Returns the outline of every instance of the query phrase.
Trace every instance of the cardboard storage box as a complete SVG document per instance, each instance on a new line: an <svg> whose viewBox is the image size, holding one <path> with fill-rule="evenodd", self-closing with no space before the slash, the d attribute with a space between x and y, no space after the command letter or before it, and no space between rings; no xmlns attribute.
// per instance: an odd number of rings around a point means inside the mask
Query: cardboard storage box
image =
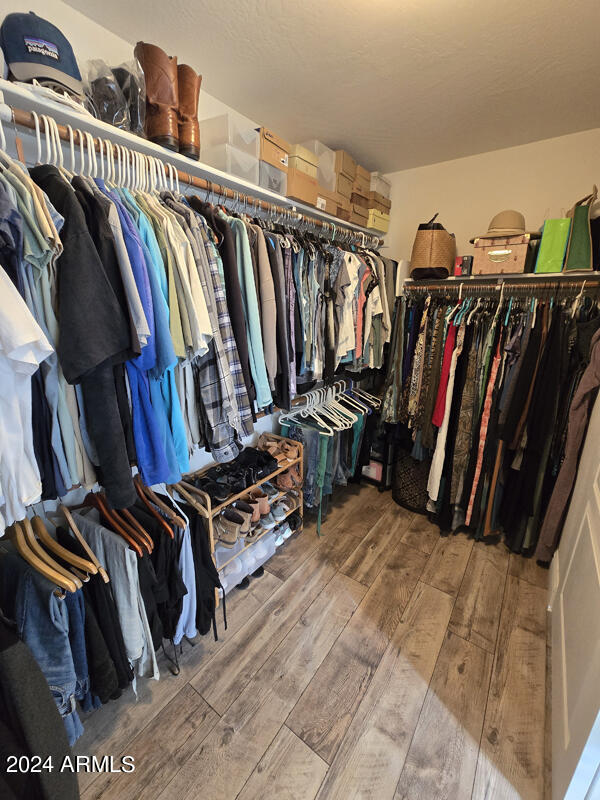
<svg viewBox="0 0 600 800"><path fill-rule="evenodd" d="M319 184L318 189L317 208L335 216L337 212L337 201L338 197L337 192L329 190Z"/></svg>
<svg viewBox="0 0 600 800"><path fill-rule="evenodd" d="M390 218L388 214L384 214L376 209L371 208L369 210L367 227L380 232L387 233L389 226L389 222Z"/></svg>
<svg viewBox="0 0 600 800"><path fill-rule="evenodd" d="M353 192L360 195L366 199L369 199L370 192L369 187L369 183L363 181L357 177L353 183Z"/></svg>
<svg viewBox="0 0 600 800"><path fill-rule="evenodd" d="M345 197L350 200L352 193L353 184L352 180L342 173L337 173L336 188L337 192Z"/></svg>
<svg viewBox="0 0 600 800"><path fill-rule="evenodd" d="M531 271L533 264L533 250L531 246L533 241L528 233L513 236L493 238L478 238L473 242L475 247L472 270L472 274L491 274L522 273ZM535 239L536 245L540 241Z"/></svg>
<svg viewBox="0 0 600 800"><path fill-rule="evenodd" d="M291 145L268 129L263 127L258 129L260 137L260 160L265 162L283 171L287 171L290 146Z"/></svg>
<svg viewBox="0 0 600 800"><path fill-rule="evenodd" d="M356 161L346 151L342 150L335 151L336 159L335 169L338 174L342 173L353 182L356 175Z"/></svg>
<svg viewBox="0 0 600 800"><path fill-rule="evenodd" d="M370 173L365 169L359 165L357 165L355 178L353 184L353 191L364 197L369 198L370 188Z"/></svg>
<svg viewBox="0 0 600 800"><path fill-rule="evenodd" d="M289 168L287 178L287 196L316 207L318 192L318 185L317 180L298 169L294 168Z"/></svg>
<svg viewBox="0 0 600 800"><path fill-rule="evenodd" d="M370 207L378 209L384 213L388 213L391 208L391 202L389 199L378 193L373 191L369 192Z"/></svg>
<svg viewBox="0 0 600 800"><path fill-rule="evenodd" d="M369 183L370 185L370 180L371 174L368 170L361 166L362 165L356 164L356 179L361 181L365 183Z"/></svg>
<svg viewBox="0 0 600 800"><path fill-rule="evenodd" d="M370 202L368 198L358 193L354 190L351 197L351 202L356 205L368 210L370 206Z"/></svg>
<svg viewBox="0 0 600 800"><path fill-rule="evenodd" d="M351 203L349 199L338 193L337 196L337 209L336 216L348 222L350 218L351 208Z"/></svg>
<svg viewBox="0 0 600 800"><path fill-rule="evenodd" d="M318 157L307 148L301 145L292 145L289 156L289 168L294 168L299 170L314 178L318 178Z"/></svg>
<svg viewBox="0 0 600 800"><path fill-rule="evenodd" d="M359 205L353 203L351 208L350 217L350 222L365 227L367 226L369 217L369 213L367 209Z"/></svg>

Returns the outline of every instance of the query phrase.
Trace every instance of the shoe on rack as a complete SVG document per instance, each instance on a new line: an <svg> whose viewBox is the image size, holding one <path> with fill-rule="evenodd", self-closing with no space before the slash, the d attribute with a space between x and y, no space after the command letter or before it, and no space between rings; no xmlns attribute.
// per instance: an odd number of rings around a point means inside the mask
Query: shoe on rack
<svg viewBox="0 0 600 800"><path fill-rule="evenodd" d="M270 504L272 504L276 498L280 495L280 490L270 482L266 482L260 486L267 496Z"/></svg>
<svg viewBox="0 0 600 800"><path fill-rule="evenodd" d="M259 506L259 511L262 516L268 514L270 510L270 505L268 496L265 492L260 489L254 489L249 493L249 497L252 499L248 502L257 502Z"/></svg>
<svg viewBox="0 0 600 800"><path fill-rule="evenodd" d="M178 79L178 115L179 153L195 160L199 160L200 152L200 135L198 117L198 105L202 76L197 74L189 65L178 65L177 69Z"/></svg>
<svg viewBox="0 0 600 800"><path fill-rule="evenodd" d="M259 524L263 531L270 530L276 527L277 521L272 513L269 512L268 514L261 516L260 522Z"/></svg>
<svg viewBox="0 0 600 800"><path fill-rule="evenodd" d="M208 494L213 504L219 505L227 500L231 495L230 489L225 485L210 479L202 478L196 478L191 481L194 486Z"/></svg>
<svg viewBox="0 0 600 800"><path fill-rule="evenodd" d="M299 487L302 485L302 480L298 468L295 466L287 470L294 485L294 486Z"/></svg>
<svg viewBox="0 0 600 800"><path fill-rule="evenodd" d="M284 502L280 502L273 506L271 512L273 516L277 522L281 522L285 519L287 511Z"/></svg>
<svg viewBox="0 0 600 800"><path fill-rule="evenodd" d="M134 50L134 54L141 66L144 73L146 92L146 108L145 131L148 139L170 150L179 151L178 106L178 74L176 57L170 57L158 46L138 41Z"/></svg>
<svg viewBox="0 0 600 800"><path fill-rule="evenodd" d="M244 523L244 519L236 510L227 508L219 514L215 521L214 528L215 534L220 544L228 548L233 548L238 539L242 526Z"/></svg>
<svg viewBox="0 0 600 800"><path fill-rule="evenodd" d="M282 491L288 491L294 488L294 482L290 474L290 469L277 476L276 481L276 486Z"/></svg>
<svg viewBox="0 0 600 800"><path fill-rule="evenodd" d="M281 527L281 536L282 534L284 540L286 540L290 537L292 536L293 532L290 526L286 521Z"/></svg>
<svg viewBox="0 0 600 800"><path fill-rule="evenodd" d="M295 512L287 518L287 522L294 533L299 530L302 524L302 518L299 512Z"/></svg>
<svg viewBox="0 0 600 800"><path fill-rule="evenodd" d="M280 547L284 542L284 538L282 534L282 529L280 526L276 531L275 545L276 547Z"/></svg>
<svg viewBox="0 0 600 800"><path fill-rule="evenodd" d="M254 511L253 507L248 503L240 499L235 502L232 507L244 520L243 524L240 530L240 536L243 538L249 532Z"/></svg>

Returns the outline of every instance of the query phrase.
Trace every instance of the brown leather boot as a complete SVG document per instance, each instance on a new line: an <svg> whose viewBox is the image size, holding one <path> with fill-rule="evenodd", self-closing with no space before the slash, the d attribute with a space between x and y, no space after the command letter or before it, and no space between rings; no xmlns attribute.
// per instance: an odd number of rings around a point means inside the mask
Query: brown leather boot
<svg viewBox="0 0 600 800"><path fill-rule="evenodd" d="M178 65L178 90L179 104L178 108L179 116L179 153L198 161L200 154L200 136L198 118L198 108L199 94L202 78L189 65Z"/></svg>
<svg viewBox="0 0 600 800"><path fill-rule="evenodd" d="M138 42L133 52L140 63L144 73L146 86L146 112L145 129L148 139L174 151L179 149L177 108L178 104L178 82L177 61L176 57L169 57L163 50L156 46L142 42Z"/></svg>

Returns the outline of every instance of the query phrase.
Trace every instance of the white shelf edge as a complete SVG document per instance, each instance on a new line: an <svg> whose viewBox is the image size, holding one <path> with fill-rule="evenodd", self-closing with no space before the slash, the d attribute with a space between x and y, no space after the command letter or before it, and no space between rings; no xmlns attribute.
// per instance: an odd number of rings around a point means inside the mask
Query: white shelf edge
<svg viewBox="0 0 600 800"><path fill-rule="evenodd" d="M18 86L4 79L0 79L0 88L6 104L27 111L51 115L58 123L71 126L74 130L79 129L154 157L196 177L208 180L244 194L251 195L280 206L329 223L341 229L349 229L370 236L377 236L382 240L385 234L350 223L333 216L314 207L276 193L233 175L221 171L199 161L195 161L140 137L128 131L122 130L86 114L80 114L69 107L51 99L39 96L24 87ZM183 191L186 185L180 182L180 187Z"/></svg>

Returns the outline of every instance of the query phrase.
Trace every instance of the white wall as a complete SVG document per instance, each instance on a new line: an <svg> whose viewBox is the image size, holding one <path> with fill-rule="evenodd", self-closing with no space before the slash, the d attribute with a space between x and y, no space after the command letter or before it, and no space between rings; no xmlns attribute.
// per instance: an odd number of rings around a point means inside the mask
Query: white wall
<svg viewBox="0 0 600 800"><path fill-rule="evenodd" d="M81 69L87 60L101 58L111 66L116 66L121 63L132 59L135 42L128 42L69 6L61 0L29 0L23 8L10 0L0 0L0 21L8 14L13 12L32 11L58 27L70 42ZM229 106L201 90L199 106L199 119L205 119L232 110ZM189 64L201 73L201 63ZM161 42L152 43L160 46Z"/></svg>
<svg viewBox="0 0 600 800"><path fill-rule="evenodd" d="M389 233L386 237L387 252L394 258L410 258L413 241L418 224L428 220L439 210L439 222L456 235L458 255L473 253L468 239L487 230L490 220L497 212L511 208L523 212L529 230L538 230L545 218L563 215L576 201L590 192L594 183L600 183L600 129L587 131L408 170L392 173L386 176L392 181L392 207Z"/></svg>

